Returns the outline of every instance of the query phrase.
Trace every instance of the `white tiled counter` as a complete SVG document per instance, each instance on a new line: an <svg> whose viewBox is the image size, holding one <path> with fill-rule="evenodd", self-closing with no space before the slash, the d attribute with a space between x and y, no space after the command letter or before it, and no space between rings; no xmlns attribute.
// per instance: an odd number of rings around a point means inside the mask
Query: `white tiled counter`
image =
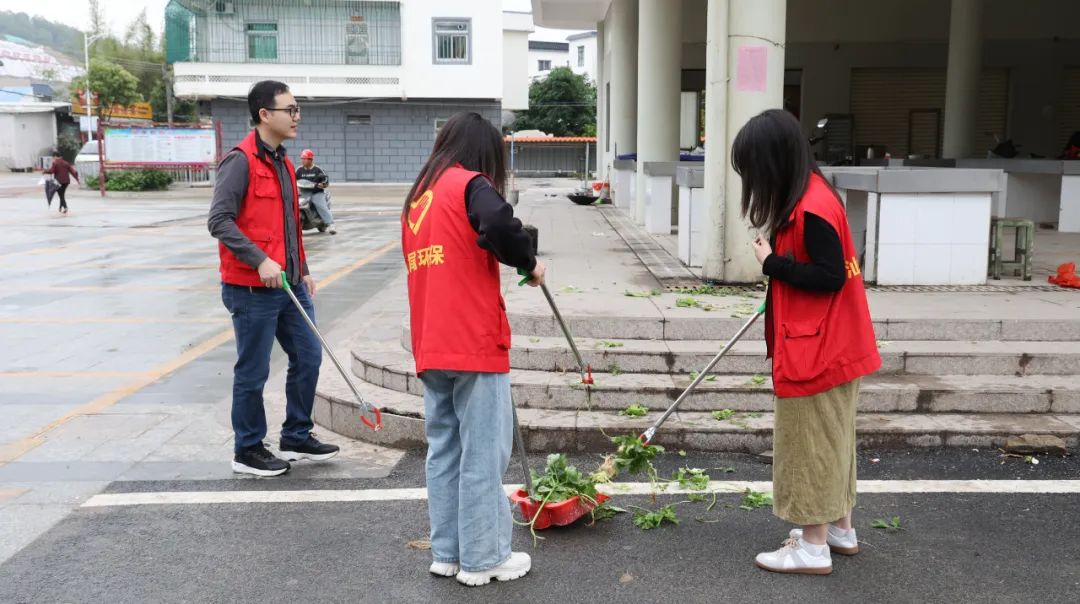
<svg viewBox="0 0 1080 604"><path fill-rule="evenodd" d="M628 159L615 159L612 164L614 175L612 186L612 192L614 204L617 207L628 210L633 208L636 190L636 161Z"/></svg>
<svg viewBox="0 0 1080 604"><path fill-rule="evenodd" d="M835 171L829 176L845 199L852 230L861 256L865 281L884 285L970 285L986 283L987 276L992 195L1000 189L1001 170L985 170L918 168L885 168L869 171L864 168L857 172Z"/></svg>
<svg viewBox="0 0 1080 604"><path fill-rule="evenodd" d="M699 165L691 167L677 167L675 173L675 181L678 188L678 254L681 261L689 267L702 267L705 239L708 226L707 206L704 191L704 167Z"/></svg>

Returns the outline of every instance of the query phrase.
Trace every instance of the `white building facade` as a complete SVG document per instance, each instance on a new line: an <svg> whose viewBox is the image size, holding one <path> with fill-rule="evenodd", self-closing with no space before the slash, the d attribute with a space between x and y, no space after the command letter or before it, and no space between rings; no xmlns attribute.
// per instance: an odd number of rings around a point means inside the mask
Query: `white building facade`
<svg viewBox="0 0 1080 604"><path fill-rule="evenodd" d="M702 275L726 282L753 282L761 272L746 250L752 235L739 215L740 185L726 154L734 137L749 118L766 109L782 107L798 115L808 135L819 118L828 117L841 154L954 159L985 157L996 137L1016 139L1024 152L1054 158L1072 133L1080 129L1080 50L1080 3L1063 0L906 0L902 2L867 2L860 0L532 0L534 23L539 27L598 30L598 150L601 173L610 168L617 155L637 154L636 210L645 192L643 162L675 162L688 141L684 120L694 107L695 93L703 120L694 120L705 141L705 196L710 224Z"/></svg>
<svg viewBox="0 0 1080 604"><path fill-rule="evenodd" d="M435 0L365 1L323 0L289 3L254 0L209 1L171 0L166 11L166 57L174 66L176 96L208 102L211 115L222 122L225 148L242 138L250 126L245 99L252 83L269 78L288 83L303 109L299 136L293 147L314 149L318 163L337 180L390 182L411 180L426 159L438 128L455 112L475 110L500 126L502 109L527 109L526 44L532 25L528 14L503 12L500 0L448 3Z"/></svg>

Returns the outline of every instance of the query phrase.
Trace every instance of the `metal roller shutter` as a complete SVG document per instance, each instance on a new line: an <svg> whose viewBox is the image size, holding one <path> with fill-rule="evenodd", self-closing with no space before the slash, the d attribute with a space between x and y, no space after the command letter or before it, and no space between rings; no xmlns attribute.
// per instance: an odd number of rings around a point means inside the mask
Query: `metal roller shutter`
<svg viewBox="0 0 1080 604"><path fill-rule="evenodd" d="M851 110L855 118L855 144L857 148L867 145L885 146L893 157L906 157L910 152L936 156L940 153L944 111L946 69L908 68L858 68L852 70L851 85ZM1008 71L1004 69L986 69L981 76L976 131L976 150L990 149L994 138L984 132L995 132L1002 136L1006 132L1008 105ZM936 111L939 117L935 126L933 117Z"/></svg>
<svg viewBox="0 0 1080 604"><path fill-rule="evenodd" d="M1080 67L1071 67L1064 69L1061 103L1059 113L1061 127L1058 148L1062 150L1073 132L1080 130Z"/></svg>

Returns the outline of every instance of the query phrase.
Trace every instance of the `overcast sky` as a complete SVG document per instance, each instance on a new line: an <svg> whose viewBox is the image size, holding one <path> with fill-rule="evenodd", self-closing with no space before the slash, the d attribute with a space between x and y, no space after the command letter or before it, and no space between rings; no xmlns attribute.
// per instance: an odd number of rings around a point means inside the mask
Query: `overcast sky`
<svg viewBox="0 0 1080 604"><path fill-rule="evenodd" d="M79 29L83 29L88 21L87 1L83 0L0 0L0 10L26 13L41 16L52 21L63 23ZM150 24L160 33L164 22L164 10L167 0L144 0L140 3L129 0L100 0L113 33L120 34L145 6ZM559 30L539 28L529 37L535 40L564 41L566 37L581 30ZM503 10L531 12L531 0L503 0Z"/></svg>

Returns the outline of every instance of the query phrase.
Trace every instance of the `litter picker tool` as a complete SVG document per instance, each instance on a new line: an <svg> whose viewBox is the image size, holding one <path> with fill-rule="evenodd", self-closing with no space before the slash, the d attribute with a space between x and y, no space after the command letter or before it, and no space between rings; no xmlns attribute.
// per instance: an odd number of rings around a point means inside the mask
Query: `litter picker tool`
<svg viewBox="0 0 1080 604"><path fill-rule="evenodd" d="M546 284L541 284L540 286L545 297L575 357L578 364L582 383L588 385L592 385L594 381L592 374L591 365L586 365L565 322L562 317ZM522 269L517 271L523 278L518 285L523 286L531 279L530 274Z"/></svg>
<svg viewBox="0 0 1080 604"><path fill-rule="evenodd" d="M742 326L719 352L704 368L691 383L667 409L660 418L639 437L644 444L649 444L660 427L692 391L704 380L712 369L719 361L750 328L760 315L764 314L766 303L762 302L753 315Z"/></svg>
<svg viewBox="0 0 1080 604"><path fill-rule="evenodd" d="M328 354L360 404L362 411L360 419L363 424L376 431L382 430L381 413L379 408L366 402L328 344L323 336L307 313L291 288L284 270L281 275L284 289L300 313L304 320L321 343L323 348ZM368 419L367 415L370 411L374 416L374 422Z"/></svg>

